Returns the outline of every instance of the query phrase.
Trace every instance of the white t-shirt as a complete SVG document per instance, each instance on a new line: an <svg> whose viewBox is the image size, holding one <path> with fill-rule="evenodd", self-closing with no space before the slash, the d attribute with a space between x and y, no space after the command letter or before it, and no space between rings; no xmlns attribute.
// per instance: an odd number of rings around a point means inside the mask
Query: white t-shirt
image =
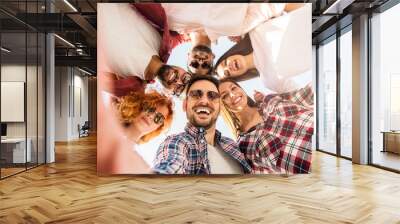
<svg viewBox="0 0 400 224"><path fill-rule="evenodd" d="M205 31L212 42L213 42L222 36L240 36L248 32L261 23L275 16L280 15L283 11L285 4L281 3L236 3L232 4L210 3L187 3L183 4L179 3L161 3L166 13L170 29L182 33L188 33L203 30Z"/></svg>
<svg viewBox="0 0 400 224"><path fill-rule="evenodd" d="M108 65L102 66L106 71L101 72L111 72L123 77L134 76L144 79L144 72L150 61L152 56L158 54L161 38L158 32L132 7L127 3L106 3L104 4L98 4L98 48L102 53L103 61Z"/></svg>
<svg viewBox="0 0 400 224"><path fill-rule="evenodd" d="M254 62L255 66L259 72L265 86L269 89L278 93L286 92L294 90L298 88L290 78L312 69L312 47L311 24L311 4L305 4L304 6L279 17L269 20L258 26L249 33L253 49Z"/></svg>
<svg viewBox="0 0 400 224"><path fill-rule="evenodd" d="M209 161L211 174L242 174L243 172L241 166L238 161L237 161L233 158L227 153L218 147L219 146L215 147L209 144L207 146L208 159Z"/></svg>

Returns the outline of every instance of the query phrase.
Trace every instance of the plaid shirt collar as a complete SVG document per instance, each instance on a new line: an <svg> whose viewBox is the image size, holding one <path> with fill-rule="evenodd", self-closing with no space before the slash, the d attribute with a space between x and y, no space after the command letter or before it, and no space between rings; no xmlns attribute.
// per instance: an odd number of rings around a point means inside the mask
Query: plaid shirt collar
<svg viewBox="0 0 400 224"><path fill-rule="evenodd" d="M184 132L179 134L169 136L160 146L155 160L155 164L153 168L157 173L172 174L210 174L210 165L208 159L207 142L205 138L206 130L202 127L196 127L188 123ZM215 145L228 154L241 165L245 173L251 173L251 168L244 156L240 151L236 142L231 139L222 136L220 132L216 130L215 133Z"/></svg>
<svg viewBox="0 0 400 224"><path fill-rule="evenodd" d="M197 127L189 123L188 123L185 128L185 132L189 134L191 136L196 139L201 139L205 137L206 131L204 127ZM221 141L221 132L220 132L217 130L215 130L215 143L220 143Z"/></svg>

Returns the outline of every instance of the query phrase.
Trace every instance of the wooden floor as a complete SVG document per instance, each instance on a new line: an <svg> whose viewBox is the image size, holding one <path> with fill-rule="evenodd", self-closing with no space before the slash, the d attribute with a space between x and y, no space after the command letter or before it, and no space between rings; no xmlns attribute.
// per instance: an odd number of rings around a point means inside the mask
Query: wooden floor
<svg viewBox="0 0 400 224"><path fill-rule="evenodd" d="M31 169L37 166L37 164L31 164L27 163L27 167L25 167L25 164L18 164L18 166L16 167L11 167L1 168L1 178L3 178L19 173L24 171L28 169Z"/></svg>
<svg viewBox="0 0 400 224"><path fill-rule="evenodd" d="M379 165L386 167L397 170L400 170L400 154L397 154L389 152L374 151L373 158L373 163Z"/></svg>
<svg viewBox="0 0 400 224"><path fill-rule="evenodd" d="M1 168L1 176L2 178L5 177L21 172L26 170L25 166L24 168Z"/></svg>
<svg viewBox="0 0 400 224"><path fill-rule="evenodd" d="M97 177L96 172L96 139L92 137L68 144L57 144L56 163L40 167L0 181L0 223L178 223L374 223L400 223L400 175L368 166L351 165L351 162L318 152L314 155L313 174L293 176L288 178L277 176L223 177L183 177L127 176Z"/></svg>

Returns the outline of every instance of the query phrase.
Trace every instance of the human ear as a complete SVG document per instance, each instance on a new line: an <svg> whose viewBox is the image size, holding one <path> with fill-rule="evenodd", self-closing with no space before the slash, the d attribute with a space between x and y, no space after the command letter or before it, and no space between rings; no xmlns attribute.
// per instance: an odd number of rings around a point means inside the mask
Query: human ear
<svg viewBox="0 0 400 224"><path fill-rule="evenodd" d="M184 99L182 106L184 112L186 112L187 108L187 99Z"/></svg>

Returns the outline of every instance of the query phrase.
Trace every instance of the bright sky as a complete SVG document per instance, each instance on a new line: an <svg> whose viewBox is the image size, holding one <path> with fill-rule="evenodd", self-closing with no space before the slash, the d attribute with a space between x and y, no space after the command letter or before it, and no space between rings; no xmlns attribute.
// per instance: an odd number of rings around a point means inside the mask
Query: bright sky
<svg viewBox="0 0 400 224"><path fill-rule="evenodd" d="M167 136L173 134L182 132L187 122L186 115L183 111L182 106L182 100L175 98L174 101L174 118L170 130L160 135L156 138L145 144L136 146L136 150L150 166L152 166L158 147ZM191 43L185 43L176 47L172 52L168 61L168 64L179 66L186 69L187 67L187 55L191 47ZM271 91L264 87L258 78L242 82L240 84L247 94L252 97L255 89L256 90L267 94L271 92ZM215 62L223 54L235 44L225 37L220 37L217 43L212 45L212 50L215 55ZM225 124L221 116L217 119L217 128L224 136L234 138L232 133ZM309 83L312 77L311 71L297 77L295 81L302 85ZM158 90L158 91L162 90L160 84L156 83L154 86L150 87Z"/></svg>

